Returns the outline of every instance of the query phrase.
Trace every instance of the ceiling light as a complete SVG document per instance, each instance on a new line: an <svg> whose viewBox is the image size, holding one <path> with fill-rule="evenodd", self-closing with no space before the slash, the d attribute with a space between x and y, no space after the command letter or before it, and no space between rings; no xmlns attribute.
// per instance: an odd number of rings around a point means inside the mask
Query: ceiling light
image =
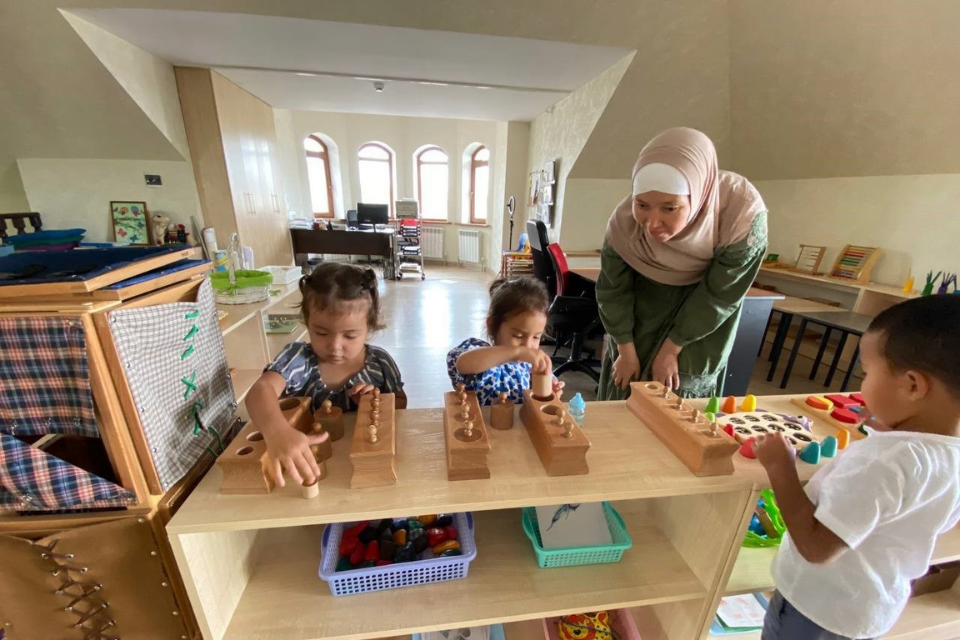
<svg viewBox="0 0 960 640"><path fill-rule="evenodd" d="M383 82L378 82L377 82L372 83L374 88L377 93L382 93L384 90L385 86Z"/></svg>
<svg viewBox="0 0 960 640"><path fill-rule="evenodd" d="M353 76L355 77L352 78L356 80L367 81L373 81L378 82L382 81L382 79L374 77Z"/></svg>
<svg viewBox="0 0 960 640"><path fill-rule="evenodd" d="M316 76L318 74L306 72L295 72L295 75L301 76L312 77Z"/></svg>
<svg viewBox="0 0 960 640"><path fill-rule="evenodd" d="M441 82L425 81L419 81L419 84L423 85L436 86L450 86L448 85L450 84Z"/></svg>

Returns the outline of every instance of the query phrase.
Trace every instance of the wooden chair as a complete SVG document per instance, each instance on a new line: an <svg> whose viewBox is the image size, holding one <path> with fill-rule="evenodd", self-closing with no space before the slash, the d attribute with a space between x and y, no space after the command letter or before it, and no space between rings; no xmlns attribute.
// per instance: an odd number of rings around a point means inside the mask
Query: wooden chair
<svg viewBox="0 0 960 640"><path fill-rule="evenodd" d="M7 232L8 219L12 223L12 227L16 230L17 234L27 233L26 226L27 221L33 227L33 231L38 231L42 230L41 215L37 212L28 212L26 213L4 213L0 214L0 242L5 242L9 236Z"/></svg>

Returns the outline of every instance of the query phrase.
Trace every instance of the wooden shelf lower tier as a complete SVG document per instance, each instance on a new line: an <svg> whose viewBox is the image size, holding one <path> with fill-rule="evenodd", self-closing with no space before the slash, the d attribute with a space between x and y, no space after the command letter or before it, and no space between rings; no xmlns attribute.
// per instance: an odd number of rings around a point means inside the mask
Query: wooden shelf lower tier
<svg viewBox="0 0 960 640"><path fill-rule="evenodd" d="M656 525L640 513L624 513L634 544L618 564L549 569L539 569L530 543L522 530L519 510L475 513L478 557L471 563L467 579L416 587L335 598L317 575L322 526L295 527L259 531L259 559L224 635L228 639L288 640L359 639L507 621L534 619L573 611L630 607L705 598L705 588Z"/></svg>

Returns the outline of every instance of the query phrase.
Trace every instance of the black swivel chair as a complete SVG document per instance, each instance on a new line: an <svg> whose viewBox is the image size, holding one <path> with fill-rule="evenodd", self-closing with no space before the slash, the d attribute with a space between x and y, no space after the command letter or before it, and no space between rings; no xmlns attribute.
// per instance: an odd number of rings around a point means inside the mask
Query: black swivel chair
<svg viewBox="0 0 960 640"><path fill-rule="evenodd" d="M557 294L555 270L547 251L547 247L550 243L545 224L538 220L527 220L527 233L533 259L534 277L545 284L551 299Z"/></svg>

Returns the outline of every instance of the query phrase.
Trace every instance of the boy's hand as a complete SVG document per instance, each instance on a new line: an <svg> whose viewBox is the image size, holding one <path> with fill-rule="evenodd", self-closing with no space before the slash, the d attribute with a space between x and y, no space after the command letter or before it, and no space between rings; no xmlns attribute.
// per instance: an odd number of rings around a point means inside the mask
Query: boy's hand
<svg viewBox="0 0 960 640"><path fill-rule="evenodd" d="M782 433L777 432L772 434L758 436L753 442L753 449L758 461L762 464L769 474L777 469L795 465L796 451L787 441Z"/></svg>
<svg viewBox="0 0 960 640"><path fill-rule="evenodd" d="M359 396L373 392L375 388L374 385L361 382L356 384L348 391L348 395L355 400L359 398Z"/></svg>
<svg viewBox="0 0 960 640"><path fill-rule="evenodd" d="M326 433L306 435L287 425L280 429L276 429L269 437L264 433L267 453L262 460L262 472L278 486L285 487L284 470L297 484L303 484L304 480L313 481L319 476L320 470L310 448L323 442L330 436Z"/></svg>
<svg viewBox="0 0 960 640"><path fill-rule="evenodd" d="M552 381L552 388L555 399L559 399L562 395L563 390L565 383L561 381L554 377Z"/></svg>
<svg viewBox="0 0 960 640"><path fill-rule="evenodd" d="M532 366L532 373L543 374L550 372L552 369L552 362L549 355L541 349L521 348L518 353L517 360L530 363Z"/></svg>

